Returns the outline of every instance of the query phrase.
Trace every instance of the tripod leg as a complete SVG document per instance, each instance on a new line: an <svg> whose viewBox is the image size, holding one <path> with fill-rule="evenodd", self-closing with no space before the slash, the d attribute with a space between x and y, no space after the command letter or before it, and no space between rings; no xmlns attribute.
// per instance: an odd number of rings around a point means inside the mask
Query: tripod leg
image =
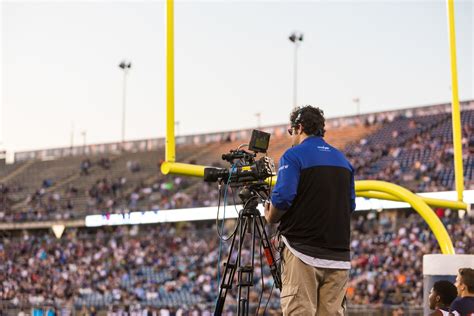
<svg viewBox="0 0 474 316"><path fill-rule="evenodd" d="M235 273L237 269L240 265L241 251L245 233L248 224L247 222L247 218L243 219L242 212L240 212L237 225L237 230L239 233L238 247L238 251L237 255L233 261L232 257L236 240L237 234L233 236L231 244L228 255L227 262L224 263L225 269L223 275L222 281L220 287L219 296L217 300L215 309L214 316L218 316L222 315L224 305L226 297L228 291L232 289L232 283L234 279ZM239 304L238 306L238 316L239 314ZM240 290L240 284L239 287L239 292Z"/></svg>
<svg viewBox="0 0 474 316"><path fill-rule="evenodd" d="M250 287L254 285L253 279L254 273L255 244L256 238L256 226L257 224L255 218L252 213L248 213L246 221L248 223L247 227L251 230L251 243L250 262L247 262L247 264L240 264L238 270L239 268L239 295L238 299L239 305L239 311L238 315L249 315L250 309Z"/></svg>
<svg viewBox="0 0 474 316"><path fill-rule="evenodd" d="M248 286L249 281L248 279L249 271L249 267L242 264L242 247L244 244L246 234L250 224L249 222L249 218L244 209L243 211L245 217L244 224L240 228L239 234L240 238L239 242L238 261L237 267L238 273L238 286L237 309L237 316L248 315ZM243 298L243 291L245 294Z"/></svg>
<svg viewBox="0 0 474 316"><path fill-rule="evenodd" d="M274 257L268 237L266 233L264 224L261 216L256 216L257 220L257 228L261 242L262 246L264 249L264 253L270 268L274 281L276 287L281 290L282 285L281 278L281 274L275 261L275 257Z"/></svg>
<svg viewBox="0 0 474 316"><path fill-rule="evenodd" d="M280 275L277 268L264 227L264 225L258 210L244 209L239 214L239 220L237 229L239 238L237 256L233 258L233 253L236 240L237 234L234 235L232 241L227 260L219 294L214 315L222 315L225 299L228 291L232 288L232 284L236 270L238 279L237 316L245 316L249 315L250 309L250 288L253 284L255 249L256 233L258 233L268 262L274 278L277 288L281 289L281 282ZM251 229L251 251L250 262L244 262L248 264L243 264L242 259L242 250L244 243L246 233L248 228Z"/></svg>
<svg viewBox="0 0 474 316"><path fill-rule="evenodd" d="M237 261L232 262L232 255L236 239L236 233L234 235L231 242L231 246L230 246L227 260L224 264L225 269L222 278L222 282L221 280L219 295L216 304L214 315L218 316L222 315L224 305L226 296L228 291L232 288L232 284L235 273L237 266ZM241 217L239 213L239 217L237 225L237 231L240 231L241 223Z"/></svg>

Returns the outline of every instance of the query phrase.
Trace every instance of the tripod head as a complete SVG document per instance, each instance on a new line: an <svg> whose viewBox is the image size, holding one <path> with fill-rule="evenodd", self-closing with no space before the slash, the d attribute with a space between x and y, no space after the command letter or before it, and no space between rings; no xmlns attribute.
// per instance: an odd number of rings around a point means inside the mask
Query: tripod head
<svg viewBox="0 0 474 316"><path fill-rule="evenodd" d="M253 209L257 207L259 203L263 201L268 199L269 193L270 188L268 184L264 183L252 183L242 187L242 188L238 194L243 203L245 209Z"/></svg>

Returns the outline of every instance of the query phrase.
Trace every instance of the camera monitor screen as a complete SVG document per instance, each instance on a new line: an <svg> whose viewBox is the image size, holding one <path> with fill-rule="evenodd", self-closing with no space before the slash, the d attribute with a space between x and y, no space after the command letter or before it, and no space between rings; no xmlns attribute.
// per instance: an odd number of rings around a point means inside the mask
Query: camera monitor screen
<svg viewBox="0 0 474 316"><path fill-rule="evenodd" d="M269 145L270 135L271 134L261 131L257 130L253 130L252 133L250 142L249 146L249 150L256 152L265 153L266 153Z"/></svg>

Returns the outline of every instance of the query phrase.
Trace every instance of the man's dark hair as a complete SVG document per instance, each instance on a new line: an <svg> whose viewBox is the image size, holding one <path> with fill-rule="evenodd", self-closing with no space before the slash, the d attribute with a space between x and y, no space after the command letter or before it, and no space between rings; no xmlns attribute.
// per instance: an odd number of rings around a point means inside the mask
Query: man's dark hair
<svg viewBox="0 0 474 316"><path fill-rule="evenodd" d="M442 303L446 306L450 306L451 304L457 296L457 290L454 284L449 281L445 280L442 280L435 282L433 286L433 291L439 296L440 296L441 303Z"/></svg>
<svg viewBox="0 0 474 316"><path fill-rule="evenodd" d="M469 293L474 293L474 269L470 268L462 268L460 269L459 270L459 275L460 273L462 283L466 285Z"/></svg>
<svg viewBox="0 0 474 316"><path fill-rule="evenodd" d="M308 135L312 135L319 136L323 137L325 133L325 123L324 112L320 108L307 105L306 106L298 107L294 109L290 115L291 126L294 127L301 125L304 132Z"/></svg>

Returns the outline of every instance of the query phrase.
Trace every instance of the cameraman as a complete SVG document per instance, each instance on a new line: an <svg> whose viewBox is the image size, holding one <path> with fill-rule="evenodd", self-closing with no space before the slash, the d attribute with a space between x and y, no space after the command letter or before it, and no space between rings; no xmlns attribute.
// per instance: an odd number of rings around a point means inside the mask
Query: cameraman
<svg viewBox="0 0 474 316"><path fill-rule="evenodd" d="M265 205L265 217L268 223L281 222L278 227L283 245L282 256L282 280L281 303L283 315L343 315L345 307L345 292L348 284L350 264L350 217L355 208L354 171L350 164L341 152L323 140L325 121L322 110L311 106L297 107L290 115L291 127L288 131L292 138L292 147L285 152L280 161L277 180L270 202Z"/></svg>

